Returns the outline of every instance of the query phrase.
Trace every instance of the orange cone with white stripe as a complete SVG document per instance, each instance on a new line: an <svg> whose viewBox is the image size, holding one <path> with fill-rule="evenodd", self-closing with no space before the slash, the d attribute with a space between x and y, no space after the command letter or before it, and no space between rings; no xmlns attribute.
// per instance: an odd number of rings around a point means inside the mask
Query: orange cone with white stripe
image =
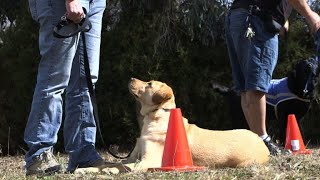
<svg viewBox="0 0 320 180"><path fill-rule="evenodd" d="M310 154L311 152L310 150L306 149L300 132L299 127L298 125L294 114L289 114L291 115L288 115L287 127L286 134L286 140L285 149L291 150L293 154Z"/></svg>
<svg viewBox="0 0 320 180"><path fill-rule="evenodd" d="M182 115L180 108L174 108L176 109L171 109L170 114L168 127L166 137L163 154L162 161L162 166L159 168L151 168L148 170L155 171L197 171L206 169L202 166L194 166L191 153L188 142L183 122Z"/></svg>

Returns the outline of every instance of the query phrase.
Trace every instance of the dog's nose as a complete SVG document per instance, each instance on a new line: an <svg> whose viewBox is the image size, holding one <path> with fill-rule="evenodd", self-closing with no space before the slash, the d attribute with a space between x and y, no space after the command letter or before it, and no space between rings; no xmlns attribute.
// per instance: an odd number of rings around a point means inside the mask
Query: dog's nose
<svg viewBox="0 0 320 180"><path fill-rule="evenodd" d="M129 83L129 85L135 82L136 80L136 78L131 77L128 83Z"/></svg>

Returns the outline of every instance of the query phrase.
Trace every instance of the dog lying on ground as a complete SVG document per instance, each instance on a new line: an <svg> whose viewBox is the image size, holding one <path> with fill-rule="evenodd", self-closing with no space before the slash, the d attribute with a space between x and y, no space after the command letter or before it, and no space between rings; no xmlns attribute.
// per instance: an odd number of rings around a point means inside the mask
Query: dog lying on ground
<svg viewBox="0 0 320 180"><path fill-rule="evenodd" d="M129 158L119 164L114 164L101 170L110 173L116 173L130 171L146 171L150 168L157 168L161 167L163 153L167 129L169 120L170 110L176 108L175 99L172 89L167 84L157 81L152 81L146 82L133 78L129 83L129 91L141 104L141 108L140 112L144 119L140 137L138 138L134 149ZM257 164L263 164L268 162L269 158L269 152L263 141L257 135L250 131L245 129L222 131L209 130L200 128L193 124L189 124L187 119L183 118L183 122L185 129L194 165L212 168L221 167L242 167ZM76 172L86 171L93 172L98 172L97 168L87 168L85 169L77 169Z"/></svg>
<svg viewBox="0 0 320 180"><path fill-rule="evenodd" d="M298 61L287 74L287 77L280 79L272 79L269 87L269 91L266 95L267 105L267 124L275 126L268 132L274 132L273 136L283 144L285 141L285 137L288 114L295 114L298 123L301 124L303 118L309 110L312 98L314 100L314 92L319 80L318 75L318 62L313 58L308 58L310 59ZM242 128L249 129L241 108L241 100L239 95L233 88L229 88L212 81L213 89L226 97L231 111L232 124L234 129Z"/></svg>

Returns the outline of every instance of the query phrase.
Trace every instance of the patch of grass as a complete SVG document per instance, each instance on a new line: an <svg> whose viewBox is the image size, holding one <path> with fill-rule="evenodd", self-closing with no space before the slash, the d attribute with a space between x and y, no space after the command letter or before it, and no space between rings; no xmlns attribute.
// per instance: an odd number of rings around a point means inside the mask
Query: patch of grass
<svg viewBox="0 0 320 180"><path fill-rule="evenodd" d="M0 157L0 179L42 179L46 180L61 179L109 179L120 180L124 179L133 180L137 179L167 180L175 179L194 180L223 179L223 180L240 179L315 179L319 178L320 160L319 161L320 152L319 148L313 148L311 155L291 155L275 157L272 157L267 165L263 166L252 166L244 168L230 168L212 169L199 172L159 172L137 173L125 173L117 175L97 174L85 174L87 175L72 174L65 172L58 173L50 176L42 177L25 177L24 162L23 156L4 156ZM63 169L65 169L68 160L66 154L57 154L56 156L59 162L63 165ZM102 153L104 158L109 161L116 161L111 156L106 153Z"/></svg>

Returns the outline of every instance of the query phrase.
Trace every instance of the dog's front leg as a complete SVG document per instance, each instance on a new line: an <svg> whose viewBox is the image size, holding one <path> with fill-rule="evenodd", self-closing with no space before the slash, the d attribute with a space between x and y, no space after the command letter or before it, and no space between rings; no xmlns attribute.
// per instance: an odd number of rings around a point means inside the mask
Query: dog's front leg
<svg viewBox="0 0 320 180"><path fill-rule="evenodd" d="M140 146L140 138L137 138L137 141L133 150L128 158L128 159L122 161L121 163L126 164L130 163L134 163L141 158L140 149L141 149Z"/></svg>

